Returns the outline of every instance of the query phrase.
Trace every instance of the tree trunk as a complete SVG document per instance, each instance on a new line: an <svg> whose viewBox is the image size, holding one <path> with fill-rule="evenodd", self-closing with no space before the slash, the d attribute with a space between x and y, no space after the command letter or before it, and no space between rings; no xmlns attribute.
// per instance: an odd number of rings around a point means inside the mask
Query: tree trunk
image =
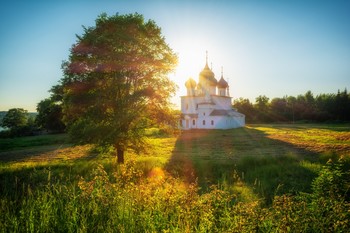
<svg viewBox="0 0 350 233"><path fill-rule="evenodd" d="M124 150L119 147L117 147L117 160L118 164L123 164L124 162Z"/></svg>

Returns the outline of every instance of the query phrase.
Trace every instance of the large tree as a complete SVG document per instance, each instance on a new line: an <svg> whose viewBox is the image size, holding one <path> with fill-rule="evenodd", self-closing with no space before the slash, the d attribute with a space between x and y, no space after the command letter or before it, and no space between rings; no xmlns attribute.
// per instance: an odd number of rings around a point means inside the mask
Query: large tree
<svg viewBox="0 0 350 233"><path fill-rule="evenodd" d="M94 143L112 145L116 150L119 164L124 162L124 152L128 147L137 150L142 148L143 143L144 129L151 124L163 122L169 123L173 122L169 116L170 105L170 97L175 93L176 85L166 76L174 69L177 62L177 56L168 45L161 33L161 29L151 20L145 21L142 15L136 13L134 14L109 16L102 14L96 20L96 26L85 28L83 35L77 37L77 41L71 49L69 59L62 65L64 76L60 82L63 89L63 109L65 122L72 137L83 143Z"/></svg>

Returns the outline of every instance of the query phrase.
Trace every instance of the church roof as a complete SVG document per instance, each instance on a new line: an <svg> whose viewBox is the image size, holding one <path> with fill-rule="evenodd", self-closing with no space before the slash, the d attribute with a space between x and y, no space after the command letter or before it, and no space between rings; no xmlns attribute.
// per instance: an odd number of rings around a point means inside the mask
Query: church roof
<svg viewBox="0 0 350 233"><path fill-rule="evenodd" d="M208 66L207 64L206 64L203 70L200 72L199 77L199 82L203 84L207 83L207 81L210 86L215 86L217 85L217 81L214 74Z"/></svg>
<svg viewBox="0 0 350 233"><path fill-rule="evenodd" d="M223 78L222 76L217 85L219 88L224 88L228 87L228 84Z"/></svg>
<svg viewBox="0 0 350 233"><path fill-rule="evenodd" d="M218 83L217 86L220 88L227 88L228 87L228 83L224 80L223 75L223 67L221 67L221 78Z"/></svg>
<svg viewBox="0 0 350 233"><path fill-rule="evenodd" d="M210 116L228 116L243 117L244 115L234 110L228 110L217 109L213 110L210 114Z"/></svg>
<svg viewBox="0 0 350 233"><path fill-rule="evenodd" d="M215 76L211 69L209 68L208 63L208 55L206 55L206 62L205 66L201 72L199 74L199 83L201 83L205 86L207 84L209 84L211 86L216 86L217 84L217 79L216 81Z"/></svg>
<svg viewBox="0 0 350 233"><path fill-rule="evenodd" d="M210 116L227 116L228 114L228 110L222 110L217 109L213 110L210 114Z"/></svg>

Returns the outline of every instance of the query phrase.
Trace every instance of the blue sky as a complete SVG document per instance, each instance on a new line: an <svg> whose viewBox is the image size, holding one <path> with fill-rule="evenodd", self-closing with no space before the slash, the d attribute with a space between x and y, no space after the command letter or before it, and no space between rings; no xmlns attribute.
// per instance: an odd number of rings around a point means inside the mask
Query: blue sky
<svg viewBox="0 0 350 233"><path fill-rule="evenodd" d="M174 102L178 104L179 96L185 94L184 82L191 76L198 81L198 75L205 64L205 50L209 51L209 62L217 78L220 78L221 65L224 70L224 78L229 79L230 93L234 98L244 97L253 101L258 95L265 95L271 98L302 94L310 90L316 95L320 93L336 93L339 89L350 88L350 1L253 1L217 0L187 1L183 0L173 1L169 0L149 1L94 0L68 1L2 1L0 27L0 111L16 107L34 111L38 102L49 96L48 90L62 78L61 63L68 58L69 50L76 40L75 34L82 34L82 26L93 26L97 16L103 12L110 15L118 12L121 14L139 12L147 19L152 19L160 26L168 44L179 56L179 67L170 77L180 86Z"/></svg>

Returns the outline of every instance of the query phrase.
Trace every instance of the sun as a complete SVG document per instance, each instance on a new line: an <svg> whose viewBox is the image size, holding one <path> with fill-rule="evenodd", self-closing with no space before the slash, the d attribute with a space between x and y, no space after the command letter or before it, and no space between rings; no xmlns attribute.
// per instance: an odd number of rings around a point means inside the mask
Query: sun
<svg viewBox="0 0 350 233"><path fill-rule="evenodd" d="M186 94L186 89L184 84L191 76L194 80L198 80L198 76L200 71L204 68L206 60L206 50L205 42L199 42L194 39L184 39L177 41L173 46L174 50L178 55L178 65L174 73L170 75L171 80L175 82L179 88L173 102L175 101L175 105L179 105L180 97Z"/></svg>

